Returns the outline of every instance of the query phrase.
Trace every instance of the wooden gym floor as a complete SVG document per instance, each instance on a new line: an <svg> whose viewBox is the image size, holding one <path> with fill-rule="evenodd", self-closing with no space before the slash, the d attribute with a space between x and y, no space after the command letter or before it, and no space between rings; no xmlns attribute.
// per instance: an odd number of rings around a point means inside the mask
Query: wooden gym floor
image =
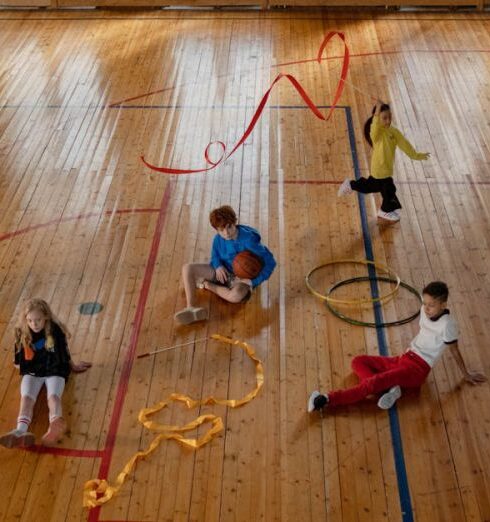
<svg viewBox="0 0 490 522"><path fill-rule="evenodd" d="M451 291L450 305L461 326L461 349L469 365L490 375L488 322L490 306L490 21L488 14L288 11L0 12L0 332L0 431L15 427L20 380L12 364L12 330L21 302L36 295L45 298L73 333L71 348L74 358L93 361L92 370L70 378L63 401L71 432L57 449L0 450L1 521L279 521L490 521L490 387L462 385L456 364L447 353L417 397L404 397L389 415L370 403L321 416L306 414L307 393L353 383L349 362L354 354L403 351L418 328L416 323L379 331L352 326L331 316L306 290L303 276L315 265L335 258L376 256L418 289L434 278L448 281ZM129 457L153 438L137 421L138 411L176 391L191 395L239 398L253 388L254 370L245 355L208 341L137 360L136 354L201 338L216 332L250 342L265 365L265 384L259 396L241 409L201 408L223 415L225 432L202 449L191 453L170 440L138 467L115 499L90 513L81 507L84 481L107 477L112 483ZM179 274L184 261L207 260L213 232L206 217L211 209L226 202L238 209L241 222L256 226L278 260L277 270L245 306L229 306L204 293L201 298L211 315L208 323L176 328L172 315L185 304ZM362 138L362 125L374 102L358 89L392 102L395 123L419 149L433 152L431 160L422 164L398 155L396 174L403 210L401 224L379 227L374 197L336 199L341 180L368 172L369 151ZM319 106L330 105L340 71L343 48L338 40L326 49L332 59L319 64L313 61L324 35L331 30L344 31L352 55L347 88L329 122L318 121L288 83L279 83L251 137L225 163L203 175L169 176L151 171L140 162L141 153L154 164L184 168L204 168L203 151L210 140L223 140L230 149L244 131L263 93L279 71L294 74ZM403 292L383 308L384 319L395 320L410 314L418 304ZM174 425L189 422L197 413L174 405L158 417ZM322 286L366 270L346 265L329 270ZM46 401L41 396L32 429L39 437L47 427ZM97 315L80 315L79 304L96 301L104 306ZM373 321L372 307L348 310ZM344 293L356 297L362 292L361 285Z"/></svg>

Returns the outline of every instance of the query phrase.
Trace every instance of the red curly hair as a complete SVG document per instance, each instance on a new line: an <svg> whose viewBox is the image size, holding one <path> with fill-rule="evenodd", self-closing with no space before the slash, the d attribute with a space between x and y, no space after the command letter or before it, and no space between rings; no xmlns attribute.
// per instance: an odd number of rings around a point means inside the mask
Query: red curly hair
<svg viewBox="0 0 490 522"><path fill-rule="evenodd" d="M210 216L210 223L215 230L222 229L229 225L236 225L237 221L237 217L235 212L231 206L225 205L211 211Z"/></svg>

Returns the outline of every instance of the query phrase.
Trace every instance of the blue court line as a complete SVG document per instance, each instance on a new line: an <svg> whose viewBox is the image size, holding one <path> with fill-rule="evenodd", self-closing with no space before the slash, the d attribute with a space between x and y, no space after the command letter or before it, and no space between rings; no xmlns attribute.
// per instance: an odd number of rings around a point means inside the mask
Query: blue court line
<svg viewBox="0 0 490 522"><path fill-rule="evenodd" d="M5 104L0 106L0 110L3 109L83 109L87 110L98 109L172 109L202 109L206 110L225 109L256 109L257 105L207 105L205 106L193 105L126 105L122 104L118 105L108 104L79 106L73 105L50 104L46 105ZM291 106L277 105L268 105L263 109L308 109L306 105ZM328 109L332 106L324 105L317 105L317 108L323 109L324 108ZM337 105L334 109L342 109L346 110L348 106Z"/></svg>
<svg viewBox="0 0 490 522"><path fill-rule="evenodd" d="M413 512L406 469L398 414L395 406L388 410L393 451L397 477L400 502L403 522L413 522ZM374 261L373 247L368 224L364 195L357 193L360 213L366 259ZM358 159L352 115L350 107L346 107L345 111L351 152L353 163L355 178L359 179L361 176ZM376 329L380 355L385 356L389 355L386 339L383 327L377 326ZM376 301L373 305L376 325L384 323L381 304ZM371 295L373 299L380 297L377 281L371 279L370 283L371 289ZM368 264L368 273L371 278L376 277L376 271L374 266Z"/></svg>

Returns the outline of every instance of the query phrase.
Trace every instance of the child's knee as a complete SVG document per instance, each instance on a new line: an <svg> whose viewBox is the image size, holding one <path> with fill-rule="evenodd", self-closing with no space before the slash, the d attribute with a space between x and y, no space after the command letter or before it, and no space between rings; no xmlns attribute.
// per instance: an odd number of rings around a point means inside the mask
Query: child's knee
<svg viewBox="0 0 490 522"><path fill-rule="evenodd" d="M353 358L351 362L351 368L354 370L359 367L364 365L366 358L366 356L364 355L358 355Z"/></svg>
<svg viewBox="0 0 490 522"><path fill-rule="evenodd" d="M352 360L350 364L352 369L354 373L358 373L369 366L368 362L369 360L369 355L356 355Z"/></svg>
<svg viewBox="0 0 490 522"><path fill-rule="evenodd" d="M246 299L250 292L250 288L246 283L241 283L234 286L231 290L229 296L229 302L234 303L241 303Z"/></svg>

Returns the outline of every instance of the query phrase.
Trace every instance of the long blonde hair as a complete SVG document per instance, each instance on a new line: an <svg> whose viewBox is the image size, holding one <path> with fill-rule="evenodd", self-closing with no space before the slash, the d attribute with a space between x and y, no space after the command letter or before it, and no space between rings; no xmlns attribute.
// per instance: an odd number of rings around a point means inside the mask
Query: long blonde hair
<svg viewBox="0 0 490 522"><path fill-rule="evenodd" d="M46 320L44 328L46 336L46 343L45 348L49 351L54 351L54 339L52 333L53 323L57 324L68 339L70 334L66 326L55 317L47 302L38 298L34 298L29 300L25 303L19 316L17 324L15 328L15 345L17 352L24 348L28 350L32 347L32 334L27 322L27 315L33 311L38 311L43 315Z"/></svg>

